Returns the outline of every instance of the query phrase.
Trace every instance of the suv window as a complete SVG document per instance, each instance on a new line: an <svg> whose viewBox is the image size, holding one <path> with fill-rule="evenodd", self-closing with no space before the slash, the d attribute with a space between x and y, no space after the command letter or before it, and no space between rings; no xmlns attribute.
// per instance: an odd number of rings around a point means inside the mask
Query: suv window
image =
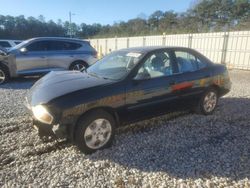
<svg viewBox="0 0 250 188"><path fill-rule="evenodd" d="M82 45L78 43L70 42L64 42L64 49L67 50L76 50L80 48L81 46L82 48Z"/></svg>
<svg viewBox="0 0 250 188"><path fill-rule="evenodd" d="M55 51L70 50L75 50L80 48L81 46L81 44L76 43L72 42L60 41L49 41L49 51Z"/></svg>
<svg viewBox="0 0 250 188"><path fill-rule="evenodd" d="M207 64L203 62L198 58L192 54L188 52L182 51L177 51L175 52L177 63L179 70L180 73L191 72L204 68L208 65Z"/></svg>
<svg viewBox="0 0 250 188"><path fill-rule="evenodd" d="M84 51L90 51L91 52L96 50L91 46L89 42L83 42L82 45L82 49L83 47Z"/></svg>
<svg viewBox="0 0 250 188"><path fill-rule="evenodd" d="M170 56L168 52L162 51L163 52L158 52L154 53L148 57L148 58L141 67L138 72L138 74L141 74L148 75L149 78L154 78L164 76L168 76L173 74L173 69L172 64L170 58Z"/></svg>
<svg viewBox="0 0 250 188"><path fill-rule="evenodd" d="M6 41L0 41L0 46L5 47L3 48L7 48L11 47L10 43Z"/></svg>
<svg viewBox="0 0 250 188"><path fill-rule="evenodd" d="M47 51L48 49L48 41L36 41L38 42L34 42L26 47L28 51Z"/></svg>

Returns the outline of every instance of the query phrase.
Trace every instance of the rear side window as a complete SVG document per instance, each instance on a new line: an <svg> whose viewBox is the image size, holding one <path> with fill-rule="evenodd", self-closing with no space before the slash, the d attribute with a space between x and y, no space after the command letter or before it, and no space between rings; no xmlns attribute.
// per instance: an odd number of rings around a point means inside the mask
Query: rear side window
<svg viewBox="0 0 250 188"><path fill-rule="evenodd" d="M207 64L203 62L198 58L192 54L188 52L182 51L175 51L176 59L179 70L180 73L191 72L196 71L200 69L204 68L208 65Z"/></svg>
<svg viewBox="0 0 250 188"><path fill-rule="evenodd" d="M7 48L11 47L10 43L6 41L0 41L0 46L5 47L3 48Z"/></svg>
<svg viewBox="0 0 250 188"><path fill-rule="evenodd" d="M81 46L82 48L82 45L78 43L70 42L64 42L64 49L67 50L76 50L80 48Z"/></svg>
<svg viewBox="0 0 250 188"><path fill-rule="evenodd" d="M28 51L47 51L49 46L49 45L48 41L36 41L38 42L34 42L26 47Z"/></svg>

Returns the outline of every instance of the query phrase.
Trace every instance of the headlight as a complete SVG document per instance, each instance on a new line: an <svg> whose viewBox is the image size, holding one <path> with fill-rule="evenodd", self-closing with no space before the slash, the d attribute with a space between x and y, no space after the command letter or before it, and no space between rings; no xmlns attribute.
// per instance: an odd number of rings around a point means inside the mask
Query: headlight
<svg viewBox="0 0 250 188"><path fill-rule="evenodd" d="M36 105L38 106L32 107L32 111L36 119L42 122L43 123L47 124L51 124L53 122L53 118L51 114L49 113L45 107L41 105Z"/></svg>

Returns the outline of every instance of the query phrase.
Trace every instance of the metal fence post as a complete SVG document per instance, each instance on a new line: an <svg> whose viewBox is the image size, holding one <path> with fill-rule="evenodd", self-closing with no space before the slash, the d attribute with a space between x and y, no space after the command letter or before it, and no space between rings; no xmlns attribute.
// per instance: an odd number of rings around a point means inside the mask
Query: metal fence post
<svg viewBox="0 0 250 188"><path fill-rule="evenodd" d="M128 37L127 40L127 48L129 48L130 44L129 43L130 39Z"/></svg>
<svg viewBox="0 0 250 188"><path fill-rule="evenodd" d="M193 36L191 33L188 37L188 48L192 48L192 44Z"/></svg>
<svg viewBox="0 0 250 188"><path fill-rule="evenodd" d="M146 37L143 37L143 46L146 46Z"/></svg>
<svg viewBox="0 0 250 188"><path fill-rule="evenodd" d="M108 51L108 39L105 39L105 55L107 55Z"/></svg>
<svg viewBox="0 0 250 188"><path fill-rule="evenodd" d="M222 64L226 64L226 58L228 46L229 33L227 32L225 32L223 36L223 44L222 51L221 62Z"/></svg>
<svg viewBox="0 0 250 188"><path fill-rule="evenodd" d="M96 46L97 51L99 51L99 39L97 39Z"/></svg>
<svg viewBox="0 0 250 188"><path fill-rule="evenodd" d="M116 35L115 37L115 50L119 49L118 48L118 40Z"/></svg>
<svg viewBox="0 0 250 188"><path fill-rule="evenodd" d="M162 41L162 45L165 46L166 44L166 33L163 33Z"/></svg>

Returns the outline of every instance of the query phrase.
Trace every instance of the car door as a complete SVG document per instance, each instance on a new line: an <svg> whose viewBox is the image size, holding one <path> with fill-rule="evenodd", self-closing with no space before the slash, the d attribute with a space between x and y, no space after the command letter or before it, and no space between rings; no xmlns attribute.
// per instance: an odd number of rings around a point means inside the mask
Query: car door
<svg viewBox="0 0 250 188"><path fill-rule="evenodd" d="M50 43L49 47L48 56L48 66L52 69L69 69L70 64L76 60L76 55L74 54L78 53L75 51L82 46L81 45L77 43L65 41L59 41L61 40L55 41L57 40L53 40L48 43Z"/></svg>
<svg viewBox="0 0 250 188"><path fill-rule="evenodd" d="M182 104L189 104L187 105L193 104L199 101L199 97L203 92L205 88L205 84L206 80L210 78L211 74L209 68L209 67L205 60L201 58L196 54L191 51L187 50L175 50L174 53L174 59L178 67L178 71L179 73L176 77L175 82L173 86L173 90L177 93L180 98Z"/></svg>
<svg viewBox="0 0 250 188"><path fill-rule="evenodd" d="M174 110L177 100L177 96L172 90L172 85L175 81L176 68L175 67L171 52L165 50L161 50L149 54L142 63L139 67L137 73L135 77L129 81L126 87L126 106L128 114L127 119L128 122L138 120L147 117L154 116L161 113L168 111Z"/></svg>
<svg viewBox="0 0 250 188"><path fill-rule="evenodd" d="M47 57L48 41L34 41L26 46L25 48L20 49L20 52L16 55L16 59L17 73L20 74L30 74L43 72L48 68Z"/></svg>

